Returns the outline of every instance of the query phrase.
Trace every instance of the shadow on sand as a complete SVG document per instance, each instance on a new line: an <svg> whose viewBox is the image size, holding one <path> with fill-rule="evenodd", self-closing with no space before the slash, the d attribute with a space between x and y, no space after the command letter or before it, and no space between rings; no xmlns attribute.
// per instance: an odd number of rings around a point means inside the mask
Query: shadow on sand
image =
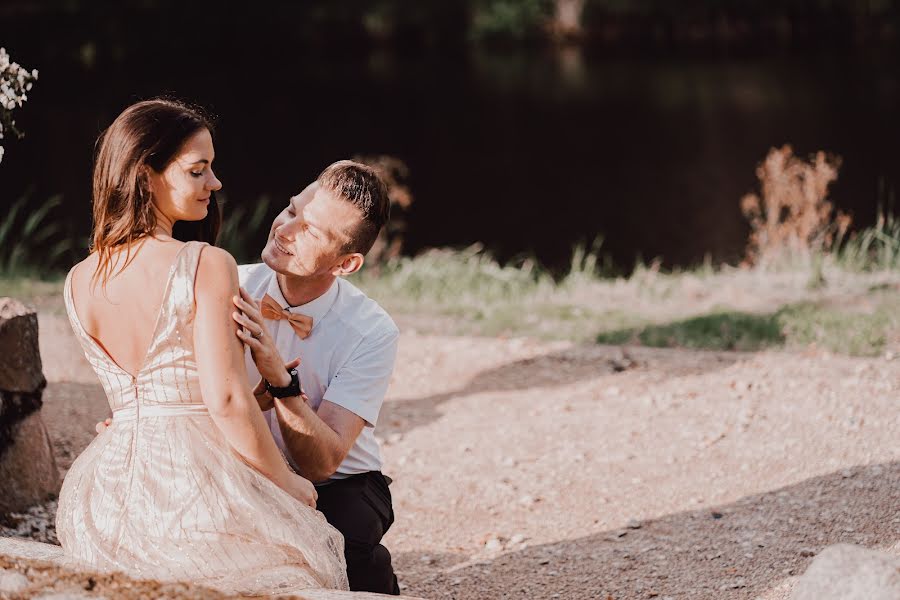
<svg viewBox="0 0 900 600"><path fill-rule="evenodd" d="M658 383L664 383L666 378L693 375L725 369L737 362L746 359L750 354L731 352L692 351L650 348L630 348L614 346L583 345L561 351L513 362L481 372L457 389L416 399L391 401L385 403L378 427L379 436L386 437L393 433L404 433L428 424L441 416L439 407L452 398L481 393L533 390L548 386L560 386L561 377L566 384L610 376L609 385L615 385L615 377L641 370L650 372ZM529 399L523 395L523 402Z"/></svg>
<svg viewBox="0 0 900 600"><path fill-rule="evenodd" d="M402 553L395 558L407 594L437 599L493 598L636 599L642 598L751 599L781 584L788 576L802 574L815 554L830 544L845 542L876 548L889 546L900 540L900 461L857 467L813 478L780 489L743 498L731 504L678 513L645 522L637 529L622 528L549 544L507 550L503 554L474 563L453 555Z"/></svg>

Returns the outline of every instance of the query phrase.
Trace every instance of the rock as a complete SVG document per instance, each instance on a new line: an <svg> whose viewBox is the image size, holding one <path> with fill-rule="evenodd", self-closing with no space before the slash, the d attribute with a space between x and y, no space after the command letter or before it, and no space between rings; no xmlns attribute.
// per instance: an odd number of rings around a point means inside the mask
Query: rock
<svg viewBox="0 0 900 600"><path fill-rule="evenodd" d="M213 590L198 587L189 582L176 582L140 581L123 574L116 574L111 581L107 578L91 577L89 573L85 573L80 565L73 565L60 547L12 538L0 537L0 557L13 558L19 565L7 571L0 569L0 599L10 596L33 598L37 600L100 600L120 597L123 589L129 590L128 598L196 598L201 599L224 598L222 594ZM384 595L364 592L350 592L321 589L303 591L289 596L298 600L383 600L390 597ZM30 577L27 595L12 596L18 592L7 592L2 587L5 573ZM398 600L422 600L411 596L389 596ZM76 585L63 583L75 579ZM41 566L37 569L31 568L31 564Z"/></svg>
<svg viewBox="0 0 900 600"><path fill-rule="evenodd" d="M29 579L24 575L17 572L5 569L0 569L0 595L11 594L17 594L27 588L30 584Z"/></svg>
<svg viewBox="0 0 900 600"><path fill-rule="evenodd" d="M38 323L36 313L15 299L9 298L0 298L0 355L3 359L0 363L0 389L11 392L22 392L29 393L42 390L46 383L43 373L38 343Z"/></svg>
<svg viewBox="0 0 900 600"><path fill-rule="evenodd" d="M3 483L3 492L0 496L0 514L22 511L33 505L41 502L51 495L58 493L60 486L60 478L53 454L48 433L39 413L33 413L17 424L15 431L15 440L0 456L0 479Z"/></svg>
<svg viewBox="0 0 900 600"><path fill-rule="evenodd" d="M0 402L0 482L4 483L0 498L0 514L21 511L44 500L59 491L60 481L48 434L39 412L42 402L42 391L46 384L43 374L38 342L38 326L36 313L12 298L0 298Z"/></svg>
<svg viewBox="0 0 900 600"><path fill-rule="evenodd" d="M642 527L642 523L638 520L633 518L627 521L626 526L630 529L639 529Z"/></svg>
<svg viewBox="0 0 900 600"><path fill-rule="evenodd" d="M827 547L815 558L794 589L793 600L894 600L900 597L900 558L883 552L846 544L838 544Z"/></svg>
<svg viewBox="0 0 900 600"><path fill-rule="evenodd" d="M486 541L484 546L486 550L491 551L496 551L502 549L502 541L495 537L493 537Z"/></svg>

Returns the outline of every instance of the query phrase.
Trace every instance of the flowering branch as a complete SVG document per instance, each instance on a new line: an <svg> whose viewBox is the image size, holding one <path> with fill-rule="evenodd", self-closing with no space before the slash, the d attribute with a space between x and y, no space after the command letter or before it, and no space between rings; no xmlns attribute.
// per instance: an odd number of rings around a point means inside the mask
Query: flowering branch
<svg viewBox="0 0 900 600"><path fill-rule="evenodd" d="M4 48L0 48L0 141L8 132L21 139L25 135L16 128L12 113L15 108L20 107L27 99L26 92L30 91L34 82L39 77L36 69L30 72L11 60ZM0 161L2 161L4 149L0 142Z"/></svg>

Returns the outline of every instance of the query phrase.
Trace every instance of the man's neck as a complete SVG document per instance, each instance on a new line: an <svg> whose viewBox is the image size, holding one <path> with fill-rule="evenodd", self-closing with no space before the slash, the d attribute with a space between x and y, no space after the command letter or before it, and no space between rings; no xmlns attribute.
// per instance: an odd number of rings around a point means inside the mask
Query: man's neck
<svg viewBox="0 0 900 600"><path fill-rule="evenodd" d="M276 273L277 282L282 293L289 306L294 307L306 304L320 297L330 289L336 278L334 275L329 274L325 276L313 278L299 277L280 273Z"/></svg>

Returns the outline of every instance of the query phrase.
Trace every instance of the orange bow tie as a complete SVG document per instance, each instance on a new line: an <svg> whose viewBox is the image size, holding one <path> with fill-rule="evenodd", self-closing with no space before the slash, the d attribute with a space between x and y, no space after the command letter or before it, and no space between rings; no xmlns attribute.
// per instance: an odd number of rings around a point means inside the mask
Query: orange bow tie
<svg viewBox="0 0 900 600"><path fill-rule="evenodd" d="M293 314L288 310L281 307L270 295L266 294L261 302L261 313L264 318L276 320L287 320L298 336L302 339L308 338L313 326L313 318L302 314Z"/></svg>

